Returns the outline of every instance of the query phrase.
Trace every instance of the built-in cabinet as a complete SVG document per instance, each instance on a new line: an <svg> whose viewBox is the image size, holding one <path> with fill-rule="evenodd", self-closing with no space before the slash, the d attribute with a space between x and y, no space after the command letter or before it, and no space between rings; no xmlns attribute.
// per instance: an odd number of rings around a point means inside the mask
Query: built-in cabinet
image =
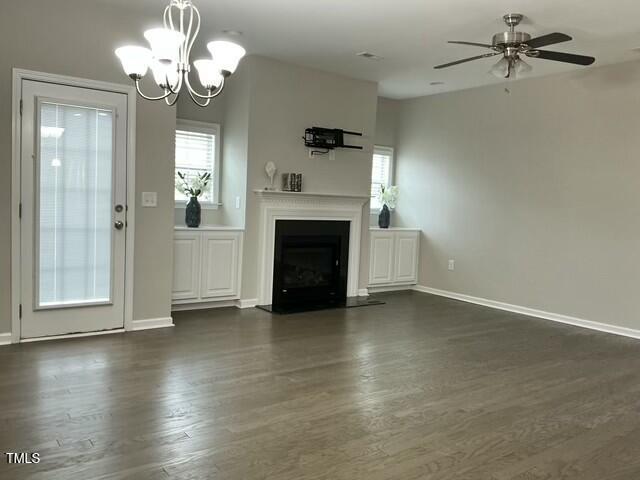
<svg viewBox="0 0 640 480"><path fill-rule="evenodd" d="M417 284L417 278L419 255L420 230L414 229L387 229L371 228L370 234L369 287L386 287L407 286Z"/></svg>
<svg viewBox="0 0 640 480"><path fill-rule="evenodd" d="M238 299L240 295L240 279L243 232L239 230L203 228L199 229L187 229L177 228L174 237L174 259L172 300L174 305L196 303L202 303Z"/></svg>

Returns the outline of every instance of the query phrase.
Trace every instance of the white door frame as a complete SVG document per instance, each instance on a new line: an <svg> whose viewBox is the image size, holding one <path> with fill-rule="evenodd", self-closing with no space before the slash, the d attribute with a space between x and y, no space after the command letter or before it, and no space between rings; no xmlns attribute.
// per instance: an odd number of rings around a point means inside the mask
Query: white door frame
<svg viewBox="0 0 640 480"><path fill-rule="evenodd" d="M126 157L127 181L126 191L127 203L127 216L125 266L124 331L133 330L133 284L135 216L135 155L136 89L131 86L13 68L12 134L11 240L11 343L20 343L21 321L20 315L21 293L21 230L20 226L21 180L21 89L23 79L119 93L127 95L127 134Z"/></svg>

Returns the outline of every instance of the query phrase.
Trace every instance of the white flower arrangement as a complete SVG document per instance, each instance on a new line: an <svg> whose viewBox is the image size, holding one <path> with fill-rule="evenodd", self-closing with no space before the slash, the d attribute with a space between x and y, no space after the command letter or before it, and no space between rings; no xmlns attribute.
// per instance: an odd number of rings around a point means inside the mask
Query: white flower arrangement
<svg viewBox="0 0 640 480"><path fill-rule="evenodd" d="M211 180L211 173L197 174L189 178L186 174L178 171L175 183L176 190L190 197L200 197Z"/></svg>
<svg viewBox="0 0 640 480"><path fill-rule="evenodd" d="M398 196L399 191L398 186L390 186L386 188L382 185L378 198L383 206L385 205L391 209L395 208Z"/></svg>

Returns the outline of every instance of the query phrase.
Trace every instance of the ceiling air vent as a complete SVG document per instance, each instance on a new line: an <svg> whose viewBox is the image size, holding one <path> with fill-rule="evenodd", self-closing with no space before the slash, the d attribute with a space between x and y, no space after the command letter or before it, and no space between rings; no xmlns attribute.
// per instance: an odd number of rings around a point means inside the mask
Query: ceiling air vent
<svg viewBox="0 0 640 480"><path fill-rule="evenodd" d="M383 58L370 52L364 51L356 54L356 55L367 59L374 60L380 60Z"/></svg>

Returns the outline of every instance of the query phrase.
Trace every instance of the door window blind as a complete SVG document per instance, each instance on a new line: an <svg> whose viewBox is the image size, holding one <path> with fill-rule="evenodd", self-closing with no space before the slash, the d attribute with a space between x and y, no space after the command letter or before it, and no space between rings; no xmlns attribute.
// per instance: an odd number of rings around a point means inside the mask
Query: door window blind
<svg viewBox="0 0 640 480"><path fill-rule="evenodd" d="M40 109L40 124L39 167L37 188L38 202L37 238L38 242L38 306L42 308L58 305L96 303L109 301L111 297L112 213L113 127L113 112L101 109L43 102Z"/></svg>

